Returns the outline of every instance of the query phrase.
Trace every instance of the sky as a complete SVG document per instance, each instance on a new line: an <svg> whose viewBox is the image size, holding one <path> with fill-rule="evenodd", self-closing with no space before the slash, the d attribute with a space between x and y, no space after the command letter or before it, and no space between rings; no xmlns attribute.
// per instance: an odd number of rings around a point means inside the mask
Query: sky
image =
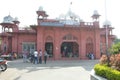
<svg viewBox="0 0 120 80"><path fill-rule="evenodd" d="M49 16L50 19L54 19L58 17L59 17L60 14L66 14L68 11L70 7L70 3L72 2L71 9L74 13L80 16L80 18L86 22L91 22L92 20L91 16L93 15L93 11L96 10L97 10L100 15L100 27L103 27L103 24L106 19L110 21L111 22L111 26L114 28L113 33L115 35L119 38L120 38L120 24L119 20L120 16L120 10L119 12L120 3L119 5L120 1L118 0L106 0L106 13L105 12L105 0L0 0L0 23L2 22L4 17L9 15L10 14L13 18L18 17L18 19L20 22L20 27L23 27L35 24L37 24L37 16L36 12L41 5L43 8ZM107 15L106 17L105 14Z"/></svg>

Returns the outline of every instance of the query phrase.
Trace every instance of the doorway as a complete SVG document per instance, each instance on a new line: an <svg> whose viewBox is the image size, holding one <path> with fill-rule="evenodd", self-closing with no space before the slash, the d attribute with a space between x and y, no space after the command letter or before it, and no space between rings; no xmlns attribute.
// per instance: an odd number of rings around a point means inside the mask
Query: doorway
<svg viewBox="0 0 120 80"><path fill-rule="evenodd" d="M79 45L75 42L63 42L61 45L61 56L64 57L79 57Z"/></svg>
<svg viewBox="0 0 120 80"><path fill-rule="evenodd" d="M45 45L45 49L47 52L49 56L49 57L53 57L53 43L51 42L46 42Z"/></svg>

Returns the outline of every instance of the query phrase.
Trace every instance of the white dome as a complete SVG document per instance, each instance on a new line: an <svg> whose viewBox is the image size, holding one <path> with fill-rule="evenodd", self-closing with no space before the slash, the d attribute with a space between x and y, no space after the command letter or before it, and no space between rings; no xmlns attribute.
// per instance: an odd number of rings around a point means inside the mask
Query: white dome
<svg viewBox="0 0 120 80"><path fill-rule="evenodd" d="M13 23L13 16L12 18L9 14L7 17L6 15L3 19L3 23Z"/></svg>
<svg viewBox="0 0 120 80"><path fill-rule="evenodd" d="M18 18L16 17L15 16L14 21L18 21Z"/></svg>
<svg viewBox="0 0 120 80"><path fill-rule="evenodd" d="M65 19L66 15L65 17L65 14L60 14L59 17L61 19Z"/></svg>
<svg viewBox="0 0 120 80"><path fill-rule="evenodd" d="M39 11L43 11L43 7L41 5L38 10Z"/></svg>
<svg viewBox="0 0 120 80"><path fill-rule="evenodd" d="M107 20L103 23L104 27L106 24L107 26L111 26L111 22Z"/></svg>
<svg viewBox="0 0 120 80"><path fill-rule="evenodd" d="M66 16L70 17L74 17L75 16L75 12L74 14L71 10L69 10L66 15Z"/></svg>
<svg viewBox="0 0 120 80"><path fill-rule="evenodd" d="M60 14L59 17L60 23L71 25L79 25L80 23L80 17L73 12L69 9L69 11L65 14Z"/></svg>
<svg viewBox="0 0 120 80"><path fill-rule="evenodd" d="M95 15L99 15L98 11L96 10L94 10L93 14Z"/></svg>

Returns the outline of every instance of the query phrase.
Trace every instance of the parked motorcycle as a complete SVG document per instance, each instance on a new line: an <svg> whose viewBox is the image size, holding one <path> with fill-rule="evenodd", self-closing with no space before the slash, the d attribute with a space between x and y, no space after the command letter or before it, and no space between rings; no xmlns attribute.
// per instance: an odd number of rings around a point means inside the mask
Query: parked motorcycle
<svg viewBox="0 0 120 80"><path fill-rule="evenodd" d="M1 58L0 59L0 69L1 71L5 71L7 68L7 61Z"/></svg>

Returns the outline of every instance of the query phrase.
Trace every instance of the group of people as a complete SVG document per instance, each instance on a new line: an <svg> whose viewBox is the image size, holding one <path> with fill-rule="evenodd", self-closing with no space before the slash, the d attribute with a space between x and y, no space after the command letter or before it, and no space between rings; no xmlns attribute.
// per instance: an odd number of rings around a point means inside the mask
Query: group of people
<svg viewBox="0 0 120 80"><path fill-rule="evenodd" d="M36 49L33 53L29 53L26 51L23 52L23 62L27 62L30 61L31 63L38 64L38 63L42 64L42 60L43 60L42 58L44 58L44 61L45 65L46 63L48 55L46 50L43 54L42 50L37 51Z"/></svg>
<svg viewBox="0 0 120 80"><path fill-rule="evenodd" d="M94 54L92 53L88 53L87 56L88 58L94 60Z"/></svg>

